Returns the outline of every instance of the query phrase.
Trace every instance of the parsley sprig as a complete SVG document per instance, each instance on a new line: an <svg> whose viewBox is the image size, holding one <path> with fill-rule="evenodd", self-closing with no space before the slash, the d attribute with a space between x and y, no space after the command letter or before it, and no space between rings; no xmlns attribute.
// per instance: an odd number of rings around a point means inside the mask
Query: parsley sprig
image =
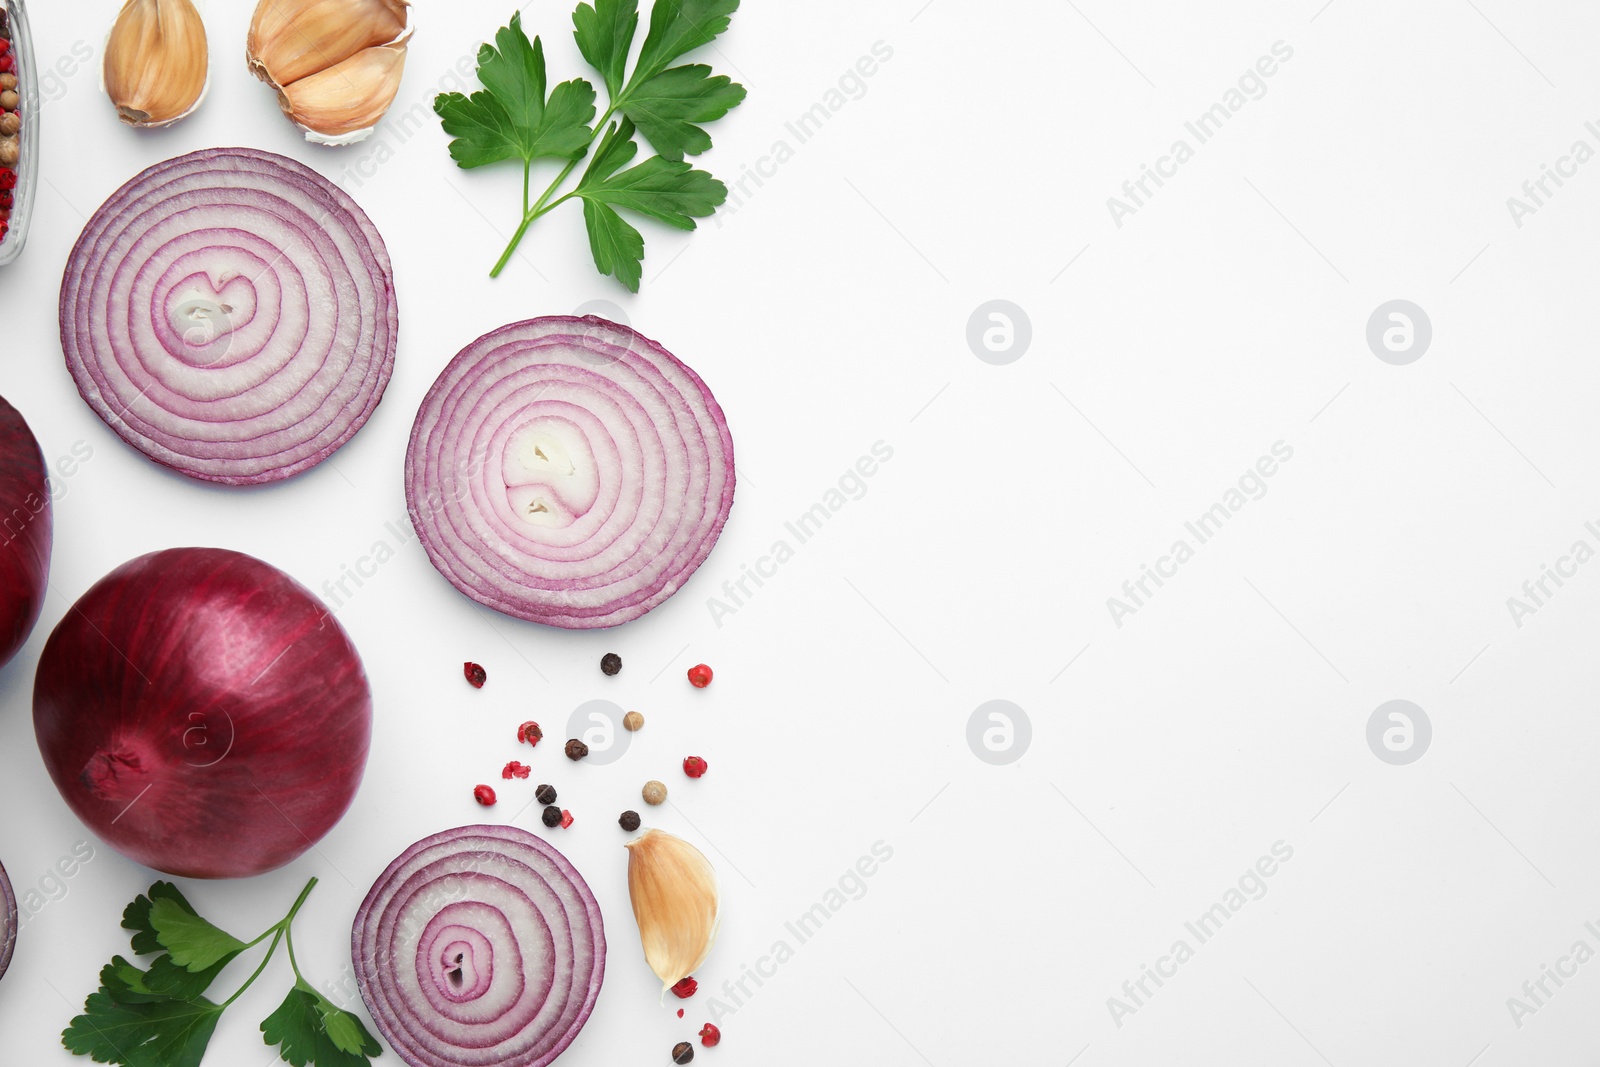
<svg viewBox="0 0 1600 1067"><path fill-rule="evenodd" d="M100 973L100 988L86 999L84 1014L75 1017L63 1033L63 1044L73 1054L89 1056L94 1062L139 1067L198 1067L221 1016L262 974L282 942L296 980L281 1006L260 1025L267 1045L279 1047L280 1058L298 1067L370 1067L369 1058L381 1055L381 1047L358 1017L337 1007L309 985L301 974L294 956L291 925L318 880L312 877L287 915L252 941L242 941L201 917L172 883L159 881L126 908L121 926L134 932L130 943L135 957L154 956L144 968L118 954ZM235 957L271 939L265 955L244 984L219 1004L203 995Z"/></svg>
<svg viewBox="0 0 1600 1067"><path fill-rule="evenodd" d="M672 65L676 60L725 32L740 0L654 0L648 30L630 74L628 64L639 22L638 0L597 0L579 4L573 15L576 41L584 58L599 75L610 103L595 122L597 91L589 81L578 77L547 90L547 68L541 39L528 40L518 12L478 53L478 77L484 88L470 95L443 93L434 102L458 166L470 169L506 160L519 159L524 168L522 221L490 276L500 275L532 223L569 200L581 200L596 267L637 293L642 275L643 237L619 212L619 208L688 231L726 201L727 187L709 173L691 167L684 158L706 152L713 144L703 125L721 118L745 99L746 89L702 64ZM531 198L533 163L544 159L565 161L557 177L537 199ZM561 190L597 141L599 145L575 188ZM636 135L642 136L657 154L629 168L639 150Z"/></svg>

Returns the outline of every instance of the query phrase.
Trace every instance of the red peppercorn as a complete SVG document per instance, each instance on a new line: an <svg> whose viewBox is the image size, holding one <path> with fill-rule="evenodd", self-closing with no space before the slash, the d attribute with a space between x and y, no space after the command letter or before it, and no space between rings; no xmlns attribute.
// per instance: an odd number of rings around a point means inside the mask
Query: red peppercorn
<svg viewBox="0 0 1600 1067"><path fill-rule="evenodd" d="M486 807L494 805L497 801L497 797L493 788L487 785L481 784L474 788L474 797L479 804Z"/></svg>
<svg viewBox="0 0 1600 1067"><path fill-rule="evenodd" d="M699 779L708 771L708 764L703 758L696 756L686 757L683 763L684 774L693 779Z"/></svg>
<svg viewBox="0 0 1600 1067"><path fill-rule="evenodd" d="M671 992L680 999L687 999L691 997L697 992L698 986L697 980L689 975L671 987Z"/></svg>
<svg viewBox="0 0 1600 1067"><path fill-rule="evenodd" d="M14 57L9 54L0 55L0 72L13 72L15 63Z"/></svg>
<svg viewBox="0 0 1600 1067"><path fill-rule="evenodd" d="M9 190L14 189L17 183L17 174L12 170L4 168L0 168L0 190Z"/></svg>
<svg viewBox="0 0 1600 1067"><path fill-rule="evenodd" d="M522 779L527 779L531 773L530 767L518 761L509 761L502 770L502 778L508 780L513 778Z"/></svg>
<svg viewBox="0 0 1600 1067"><path fill-rule="evenodd" d="M0 56L10 51L11 45L10 41L4 38L0 38Z"/></svg>
<svg viewBox="0 0 1600 1067"><path fill-rule="evenodd" d="M574 818L569 810L563 809L561 813L561 817L560 824L563 829L570 828L574 822Z"/></svg>
<svg viewBox="0 0 1600 1067"><path fill-rule="evenodd" d="M713 671L707 664L699 664L687 670L688 681L696 688L704 688L710 685L713 678Z"/></svg>
<svg viewBox="0 0 1600 1067"><path fill-rule="evenodd" d="M685 1014L685 1010L681 1008L677 1010L677 1017L681 1019Z"/></svg>
<svg viewBox="0 0 1600 1067"><path fill-rule="evenodd" d="M701 1044L706 1047L715 1047L720 1043L721 1035L719 1028L713 1024L707 1023L700 1032Z"/></svg>
<svg viewBox="0 0 1600 1067"><path fill-rule="evenodd" d="M473 688L480 689L485 685L487 678L486 670L481 665L471 662L465 662L463 670L465 678Z"/></svg>
<svg viewBox="0 0 1600 1067"><path fill-rule="evenodd" d="M529 721L520 725L517 732L518 742L536 746L543 737L543 731L537 722Z"/></svg>

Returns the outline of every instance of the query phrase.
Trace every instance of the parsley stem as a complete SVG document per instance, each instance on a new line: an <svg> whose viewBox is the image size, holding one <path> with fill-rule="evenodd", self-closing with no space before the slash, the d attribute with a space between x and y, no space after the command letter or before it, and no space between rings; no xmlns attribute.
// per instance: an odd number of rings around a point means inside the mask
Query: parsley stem
<svg viewBox="0 0 1600 1067"><path fill-rule="evenodd" d="M288 941L289 931L294 919L318 881L317 877L312 877L300 894L286 917L250 945L256 944L271 934L272 942L257 968L246 982L219 1007L226 1008L248 989L265 969L272 958L281 939L288 944L291 965L298 979L300 975L294 961L292 943Z"/></svg>
<svg viewBox="0 0 1600 1067"><path fill-rule="evenodd" d="M525 162L524 191L524 217L499 260L491 271L490 278L497 278L503 271L532 223L553 208L571 197L570 193L553 203L549 200L565 182L596 141L617 109L617 104L612 104L594 125L589 141L582 152L567 163L547 189L530 208L528 201L531 161Z"/></svg>
<svg viewBox="0 0 1600 1067"><path fill-rule="evenodd" d="M224 1001L219 1007L224 1010L233 1003L249 988L265 969L275 953L278 944L283 935L283 930L280 926L274 935L272 942L267 952L256 969L238 990Z"/></svg>

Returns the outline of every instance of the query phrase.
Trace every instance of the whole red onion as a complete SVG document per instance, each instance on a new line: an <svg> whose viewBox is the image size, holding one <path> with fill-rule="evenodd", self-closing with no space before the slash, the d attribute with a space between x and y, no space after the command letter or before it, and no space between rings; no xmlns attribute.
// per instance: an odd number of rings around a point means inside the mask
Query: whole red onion
<svg viewBox="0 0 1600 1067"><path fill-rule="evenodd" d="M8 662L26 641L38 619L46 590L52 543L52 507L41 448L21 415L8 403L0 398L0 666Z"/></svg>
<svg viewBox="0 0 1600 1067"><path fill-rule="evenodd" d="M169 874L200 878L242 877L262 873L289 863L321 839L348 809L364 771L371 735L371 696L361 661L341 627L312 594L272 566L239 552L184 547L143 556L118 568L88 591L49 637L39 667L34 694L34 725L47 770L69 806L103 840L132 859Z"/></svg>

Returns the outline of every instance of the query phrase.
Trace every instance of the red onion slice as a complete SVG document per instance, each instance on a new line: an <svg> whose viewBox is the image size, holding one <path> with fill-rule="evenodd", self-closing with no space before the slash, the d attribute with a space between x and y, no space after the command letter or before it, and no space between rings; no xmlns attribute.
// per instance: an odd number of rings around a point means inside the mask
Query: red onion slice
<svg viewBox="0 0 1600 1067"><path fill-rule="evenodd" d="M0 979L4 976L9 966L13 953L18 928L18 914L14 892L5 871L4 866L0 864Z"/></svg>
<svg viewBox="0 0 1600 1067"><path fill-rule="evenodd" d="M722 410L701 378L661 346L625 327L597 318L548 317L512 324L478 339L456 356L430 390L416 418L407 458L407 498L412 521L434 565L458 589L480 603L512 616L571 629L607 628L640 617L676 592L709 555L730 513L736 483L732 439Z"/></svg>
<svg viewBox="0 0 1600 1067"><path fill-rule="evenodd" d="M108 426L155 461L198 479L238 485L277 481L315 466L349 440L369 418L390 380L396 346L397 311L392 268L383 241L361 208L336 186L300 163L271 153L237 148L199 151L150 167L113 194L87 224L67 264L60 297L60 328L65 359L83 398Z"/></svg>
<svg viewBox="0 0 1600 1067"><path fill-rule="evenodd" d="M357 984L376 1025L401 1060L413 1067L545 1067L571 1045L593 1011L603 982L606 944L600 907L582 876L553 846L517 827L477 825L445 831L418 842L395 860L373 886L357 914L351 939Z"/></svg>

